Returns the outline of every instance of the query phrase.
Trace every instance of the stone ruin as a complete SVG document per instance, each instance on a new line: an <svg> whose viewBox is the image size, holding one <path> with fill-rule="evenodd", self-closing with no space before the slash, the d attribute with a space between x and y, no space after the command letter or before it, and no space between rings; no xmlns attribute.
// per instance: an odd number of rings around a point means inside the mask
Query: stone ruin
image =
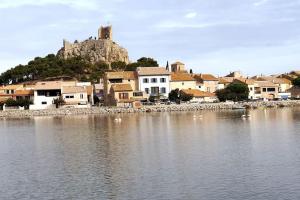
<svg viewBox="0 0 300 200"><path fill-rule="evenodd" d="M74 43L68 42L67 40L63 40L63 47L58 51L57 55L62 58L66 59L79 56L84 58L94 64L98 62L104 62L108 64L119 61L125 62L127 65L129 62L128 51L124 48L120 46L112 40L112 26L104 27L101 26L98 30L98 39L92 37L82 42L75 41Z"/></svg>

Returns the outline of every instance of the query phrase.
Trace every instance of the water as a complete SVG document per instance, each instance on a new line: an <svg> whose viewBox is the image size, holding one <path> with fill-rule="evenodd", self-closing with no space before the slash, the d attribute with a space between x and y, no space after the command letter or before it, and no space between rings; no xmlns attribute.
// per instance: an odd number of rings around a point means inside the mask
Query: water
<svg viewBox="0 0 300 200"><path fill-rule="evenodd" d="M241 119L242 111L203 112L134 114L107 116L39 117L28 119L0 119L0 200L20 199L55 200L65 199L144 200L191 200L219 200L239 199L246 200L266 200L287 199L296 200L300 199L300 108L293 109L263 110L250 111L251 119ZM122 117L121 123L114 120L118 117Z"/></svg>

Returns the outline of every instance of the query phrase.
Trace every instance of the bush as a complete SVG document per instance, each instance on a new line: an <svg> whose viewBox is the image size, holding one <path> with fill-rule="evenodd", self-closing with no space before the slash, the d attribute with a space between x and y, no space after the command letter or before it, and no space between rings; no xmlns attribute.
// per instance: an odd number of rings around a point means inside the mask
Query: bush
<svg viewBox="0 0 300 200"><path fill-rule="evenodd" d="M232 100L233 101L240 101L247 100L249 95L249 89L247 85L246 84L236 83L231 83L227 88L220 90L216 91L216 94L220 101Z"/></svg>
<svg viewBox="0 0 300 200"><path fill-rule="evenodd" d="M300 86L300 77L297 78L292 81L292 84L295 86Z"/></svg>

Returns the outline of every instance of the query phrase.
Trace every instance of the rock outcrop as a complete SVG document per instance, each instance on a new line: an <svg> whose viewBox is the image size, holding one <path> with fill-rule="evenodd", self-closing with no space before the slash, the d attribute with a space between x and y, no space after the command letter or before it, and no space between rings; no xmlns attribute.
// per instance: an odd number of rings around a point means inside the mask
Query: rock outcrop
<svg viewBox="0 0 300 200"><path fill-rule="evenodd" d="M66 59L79 56L84 58L93 63L100 62L104 62L109 64L113 62L121 61L129 64L129 58L128 53L126 49L120 46L112 40L112 26L108 27L101 27L98 32L98 39L92 37L82 42L77 42L71 43L65 40L64 40L63 44L63 48L58 51L58 56L62 58Z"/></svg>

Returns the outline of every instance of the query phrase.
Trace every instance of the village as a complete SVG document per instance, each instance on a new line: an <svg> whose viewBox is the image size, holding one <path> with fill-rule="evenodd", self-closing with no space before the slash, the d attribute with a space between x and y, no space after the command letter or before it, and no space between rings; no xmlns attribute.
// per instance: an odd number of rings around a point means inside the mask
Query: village
<svg viewBox="0 0 300 200"><path fill-rule="evenodd" d="M232 84L236 83L246 85L249 90L248 101L265 101L297 99L300 98L300 91L298 86L293 86L292 80L300 76L300 71L295 71L275 76L263 76L245 77L239 72L232 72L226 76L221 77L217 77L212 74L193 73L192 70L187 70L184 63L178 61L170 65L163 67L139 67L134 71L111 71L105 72L104 77L96 85L89 82L81 82L71 77L58 77L51 79L40 81L27 82L20 84L16 84L4 85L0 87L0 100L2 103L2 110L18 109L41 110L46 109L69 108L89 108L93 106L103 106L129 108L140 108L148 105L163 104L173 104L170 94L177 90L180 94L190 96L188 100L179 102L199 104L208 103L215 103L219 102L216 92L225 88ZM20 106L13 103L21 100L30 102L29 105Z"/></svg>

